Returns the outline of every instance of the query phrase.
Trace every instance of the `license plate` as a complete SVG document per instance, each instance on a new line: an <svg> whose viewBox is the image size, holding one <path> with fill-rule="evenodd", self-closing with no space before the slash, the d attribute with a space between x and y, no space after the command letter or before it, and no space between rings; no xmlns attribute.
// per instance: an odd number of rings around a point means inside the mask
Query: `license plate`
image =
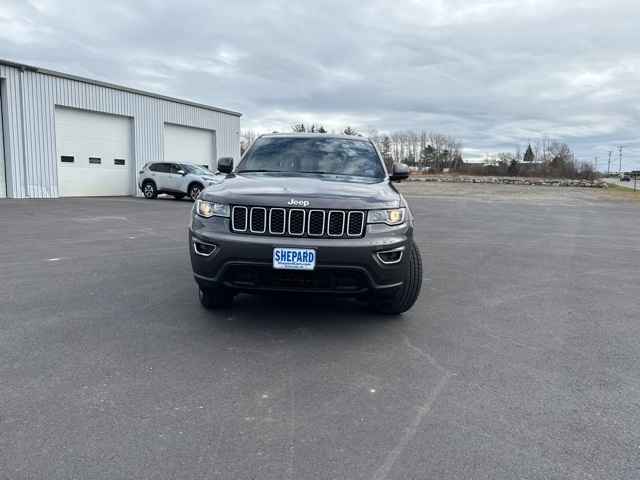
<svg viewBox="0 0 640 480"><path fill-rule="evenodd" d="M316 261L316 254L315 250L311 249L285 248L274 248L273 253L273 268L276 269L303 270L314 270Z"/></svg>

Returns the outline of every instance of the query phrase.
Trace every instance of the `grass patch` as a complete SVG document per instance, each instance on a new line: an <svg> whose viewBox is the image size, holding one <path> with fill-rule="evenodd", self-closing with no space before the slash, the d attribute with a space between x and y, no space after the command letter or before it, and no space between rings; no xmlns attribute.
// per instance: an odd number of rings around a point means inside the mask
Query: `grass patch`
<svg viewBox="0 0 640 480"><path fill-rule="evenodd" d="M628 188L613 184L609 184L608 187L607 192L616 198L622 199L635 200L640 200L640 183L638 187L638 191L634 191Z"/></svg>

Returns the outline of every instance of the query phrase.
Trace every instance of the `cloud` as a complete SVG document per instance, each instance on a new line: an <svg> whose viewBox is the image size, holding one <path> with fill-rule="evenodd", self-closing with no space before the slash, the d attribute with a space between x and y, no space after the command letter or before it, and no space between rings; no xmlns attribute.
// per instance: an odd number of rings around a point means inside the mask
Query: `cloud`
<svg viewBox="0 0 640 480"><path fill-rule="evenodd" d="M349 124L364 129L392 130L413 128L439 131L461 137L469 156L514 149L544 135L571 144L583 160L606 155L619 144L626 144L625 157L640 168L640 143L636 132L640 114L640 32L636 26L640 5L634 1L607 1L495 0L374 1L349 4L333 0L317 3L272 0L268 2L210 2L187 0L172 4L157 0L96 2L74 0L5 0L0 7L1 57L243 111L243 127L264 130L284 129L297 120L321 122L333 129Z"/></svg>

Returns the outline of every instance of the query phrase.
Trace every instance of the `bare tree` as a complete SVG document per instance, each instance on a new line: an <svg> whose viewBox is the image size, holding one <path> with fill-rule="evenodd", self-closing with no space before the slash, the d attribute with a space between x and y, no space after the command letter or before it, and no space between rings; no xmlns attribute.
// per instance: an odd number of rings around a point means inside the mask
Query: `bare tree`
<svg viewBox="0 0 640 480"><path fill-rule="evenodd" d="M367 135L377 147L389 165L394 162L403 162L412 166L429 167L435 171L440 171L444 168L462 169L464 164L462 153L462 142L453 136L425 130L414 130L396 131L389 133L380 133L377 129L369 127L365 131ZM301 121L290 126L293 132L310 132L327 133L322 124L306 124ZM363 136L359 130L352 126L346 126L340 133L347 135Z"/></svg>
<svg viewBox="0 0 640 480"><path fill-rule="evenodd" d="M240 139L240 143L241 153L242 154L252 145L255 140L259 135L255 130L251 129L246 129L241 131Z"/></svg>

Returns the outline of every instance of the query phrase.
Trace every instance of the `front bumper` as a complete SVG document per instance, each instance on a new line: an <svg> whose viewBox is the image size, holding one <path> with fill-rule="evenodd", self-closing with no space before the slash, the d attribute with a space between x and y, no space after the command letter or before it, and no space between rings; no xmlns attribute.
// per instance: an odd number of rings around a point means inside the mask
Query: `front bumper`
<svg viewBox="0 0 640 480"><path fill-rule="evenodd" d="M194 215L189 230L189 250L195 279L202 288L224 286L240 291L252 292L269 291L293 291L356 296L369 292L386 293L391 294L403 284L406 270L405 265L407 255L403 255L398 263L385 264L377 257L376 252L406 247L411 240L413 230L409 224L393 227L382 225L368 225L365 237L356 239L304 238L248 235L230 232L229 219L218 217L203 219ZM316 249L316 267L314 271L273 270L272 265L273 249L277 247L310 248ZM198 255L194 246L198 242L216 246L209 256Z"/></svg>

